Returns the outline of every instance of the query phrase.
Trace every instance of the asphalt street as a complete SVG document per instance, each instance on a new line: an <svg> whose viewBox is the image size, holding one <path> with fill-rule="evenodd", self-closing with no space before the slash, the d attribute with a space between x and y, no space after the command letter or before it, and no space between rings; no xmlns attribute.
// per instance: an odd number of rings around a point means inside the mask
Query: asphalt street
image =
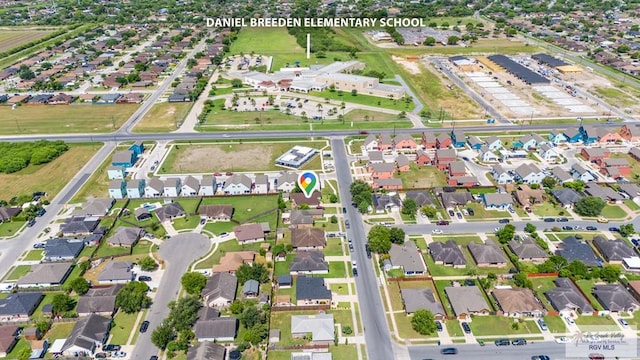
<svg viewBox="0 0 640 360"><path fill-rule="evenodd" d="M177 298L182 274L185 273L188 267L192 262L206 254L209 250L211 246L210 240L204 235L192 233L179 234L163 242L160 248L159 253L160 258L164 260L166 266L164 274L153 299L153 303L147 314L146 320L151 322L147 332L139 334L131 359L136 359L147 360L153 355L158 355L158 349L151 343L151 335L154 329L162 323L169 313L168 303Z"/></svg>
<svg viewBox="0 0 640 360"><path fill-rule="evenodd" d="M351 206L350 184L352 183L352 177L343 139L333 139L331 143L334 159L341 203L346 207L347 211L345 218L350 222L350 227L347 231L347 236L353 240L354 250L351 254L351 258L357 262L358 275L355 279L358 299L366 344L367 358L373 360L384 360L395 359L394 355L388 325L386 321L384 309L378 287L378 281L373 266L373 262L367 258L365 249L366 235L360 213Z"/></svg>
<svg viewBox="0 0 640 360"><path fill-rule="evenodd" d="M444 347L424 346L414 346L409 348L410 355L412 360L432 359L436 360L454 359L492 360L529 360L532 356L543 355L547 355L553 360L570 359L575 360L578 358L566 358L566 346L573 346L569 344L561 344L546 342L535 342L535 341L523 346L496 346L491 342L487 342L485 346L475 345L454 345L446 347L455 347L458 351L458 355L441 355L440 350Z"/></svg>

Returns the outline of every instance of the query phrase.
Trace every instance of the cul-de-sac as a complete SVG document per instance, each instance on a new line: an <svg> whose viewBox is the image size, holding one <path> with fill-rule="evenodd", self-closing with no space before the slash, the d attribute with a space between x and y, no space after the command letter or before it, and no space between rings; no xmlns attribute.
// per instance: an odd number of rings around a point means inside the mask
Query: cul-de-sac
<svg viewBox="0 0 640 360"><path fill-rule="evenodd" d="M640 315L640 10L636 1L396 1L392 0L182 1L0 0L0 359L260 360L601 359L638 359ZM321 27L345 23L354 27ZM285 27L300 22L311 27Z"/></svg>

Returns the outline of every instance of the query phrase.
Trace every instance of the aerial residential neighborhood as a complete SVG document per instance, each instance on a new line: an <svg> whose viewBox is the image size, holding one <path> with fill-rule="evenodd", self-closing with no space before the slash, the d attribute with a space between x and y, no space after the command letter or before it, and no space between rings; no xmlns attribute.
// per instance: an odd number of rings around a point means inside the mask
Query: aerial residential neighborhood
<svg viewBox="0 0 640 360"><path fill-rule="evenodd" d="M429 2L235 2L231 3L124 1L96 2L0 0L0 358L15 359L341 360L346 359L637 359L640 320L640 147L639 10L634 2ZM332 26L287 26L305 18Z"/></svg>

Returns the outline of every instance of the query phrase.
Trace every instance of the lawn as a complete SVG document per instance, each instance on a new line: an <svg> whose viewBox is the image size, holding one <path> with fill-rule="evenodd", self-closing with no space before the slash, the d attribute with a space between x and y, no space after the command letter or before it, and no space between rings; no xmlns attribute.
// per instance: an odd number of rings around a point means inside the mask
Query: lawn
<svg viewBox="0 0 640 360"><path fill-rule="evenodd" d="M640 210L640 206L639 206L632 200L624 200L624 204L628 207L633 211L638 211Z"/></svg>
<svg viewBox="0 0 640 360"><path fill-rule="evenodd" d="M70 203L78 203L83 202L90 198L102 198L108 196L108 187L109 181L107 174L107 167L111 166L111 158L112 154L109 154L105 160L101 164L93 173L71 200ZM80 168L78 165L78 169L72 174L75 175ZM116 151L120 150L124 150L124 148L117 148ZM85 162L89 160L88 157Z"/></svg>
<svg viewBox="0 0 640 360"><path fill-rule="evenodd" d="M42 312L44 306L48 304L52 304L53 298L56 294L60 293L62 292L58 292L53 291L49 292L46 292L42 300L34 312L32 316L32 318L36 320L36 321L48 319L48 317L45 317Z"/></svg>
<svg viewBox="0 0 640 360"><path fill-rule="evenodd" d="M332 292L336 293L339 295L349 295L349 293L348 284L330 284L330 288Z"/></svg>
<svg viewBox="0 0 640 360"><path fill-rule="evenodd" d="M276 221L277 195L261 196L250 195L248 196L231 196L225 197L221 196L203 199L201 206L202 205L210 205L229 204L233 206L234 210L232 219L240 224L260 220L255 217L259 215L261 217L266 214L269 218L270 228L275 229Z"/></svg>
<svg viewBox="0 0 640 360"><path fill-rule="evenodd" d="M359 104L369 106L379 107L408 112L413 111L414 105L412 101L399 100L362 94L358 93L354 96L351 92L343 91L336 91L325 90L321 91L314 91L309 94L311 95L338 101Z"/></svg>
<svg viewBox="0 0 640 360"><path fill-rule="evenodd" d="M337 346L330 346L329 351L333 356L333 359L358 359L356 345L352 344L344 345L346 344L341 344ZM366 357L366 350L364 354Z"/></svg>
<svg viewBox="0 0 640 360"><path fill-rule="evenodd" d="M49 339L51 343L52 342L57 339L63 339L68 337L71 333L75 323L71 322L67 323L54 323L52 327L48 332L45 337Z"/></svg>
<svg viewBox="0 0 640 360"><path fill-rule="evenodd" d="M25 224L27 222L23 221L13 220L14 221L0 223L0 238L3 237L9 237L13 236L20 231Z"/></svg>
<svg viewBox="0 0 640 360"><path fill-rule="evenodd" d="M138 221L135 217L130 214L126 214L118 218L114 226L111 231L112 234L115 229L122 226L131 227L137 227L144 228L145 231L154 235L155 238L162 239L166 235L166 231L155 214L152 218L148 220ZM129 209L132 210L135 208L130 204Z"/></svg>
<svg viewBox="0 0 640 360"><path fill-rule="evenodd" d="M233 55L243 53L247 55L251 53L270 55L273 53L282 52L288 53L297 51L303 54L305 50L297 44L295 37L287 33L286 28L260 28L244 27L239 33L237 38L232 44L229 53Z"/></svg>
<svg viewBox="0 0 640 360"><path fill-rule="evenodd" d="M69 148L66 152L56 159L48 164L36 165L30 165L20 171L10 174L0 174L0 184L2 184L2 196L8 200L12 197L27 194L31 195L34 191L43 191L47 192L50 199L53 199L62 188L69 182L97 151L101 144L69 144ZM106 196L107 189L105 184L104 191L101 196ZM4 225L0 226L0 236L2 236L2 229Z"/></svg>
<svg viewBox="0 0 640 360"><path fill-rule="evenodd" d="M138 315L138 313L127 314L121 311L119 311L115 316L113 322L111 330L111 338L109 342L115 344L127 344L127 341L132 331L138 331L134 328Z"/></svg>
<svg viewBox="0 0 640 360"><path fill-rule="evenodd" d="M13 269L6 277L4 280L17 280L28 273L30 271L31 267L30 265L18 265L13 268Z"/></svg>
<svg viewBox="0 0 640 360"><path fill-rule="evenodd" d="M201 144L195 145L174 145L160 167L160 172L164 174L189 173L234 172L253 172L282 170L282 168L275 165L275 160L294 146L299 142L280 141L282 142L256 143ZM305 145L319 150L327 146L327 141L306 141ZM302 168L308 168L315 164L311 161L305 164Z"/></svg>
<svg viewBox="0 0 640 360"><path fill-rule="evenodd" d="M286 261L280 261L275 263L274 269L274 273L276 276L279 275L286 275L290 273L289 267L291 263L295 257L295 254L287 254L286 257Z"/></svg>
<svg viewBox="0 0 640 360"><path fill-rule="evenodd" d="M544 320L548 328L551 333L565 333L567 330L565 321L559 316L544 316Z"/></svg>
<svg viewBox="0 0 640 360"><path fill-rule="evenodd" d="M455 268L451 266L447 266L435 264L430 254L426 253L423 255L428 270L431 276L462 276L467 274L469 270L468 266L464 268Z"/></svg>
<svg viewBox="0 0 640 360"><path fill-rule="evenodd" d="M345 278L347 277L347 273L346 266L344 262L329 262L329 273L327 274L319 274L320 277L331 278Z"/></svg>
<svg viewBox="0 0 640 360"><path fill-rule="evenodd" d="M397 313L392 315L394 315L398 331L398 337L405 339L415 339L427 337L437 336L435 332L427 335L422 335L414 330L411 324L411 317L410 317L403 313Z"/></svg>
<svg viewBox="0 0 640 360"><path fill-rule="evenodd" d="M173 220L173 226L176 230L180 231L181 230L191 230L196 228L199 224L200 220L200 216L198 215L191 215L186 217Z"/></svg>
<svg viewBox="0 0 640 360"><path fill-rule="evenodd" d="M354 329L352 313L350 309L348 310L330 310L326 312L334 315L334 320L335 324L341 324L343 329L346 326L352 327L350 328Z"/></svg>
<svg viewBox="0 0 640 360"><path fill-rule="evenodd" d="M562 207L555 205L555 206L549 202L544 202L544 203L533 205L533 213L539 216L544 217L549 217L560 216L564 214L564 210Z"/></svg>
<svg viewBox="0 0 640 360"><path fill-rule="evenodd" d="M157 133L176 131L180 123L184 120L192 106L192 102L186 103L174 103L164 102L154 104L149 111L134 128L134 132L144 133L146 132Z"/></svg>
<svg viewBox="0 0 640 360"><path fill-rule="evenodd" d="M19 354L26 348L27 349L31 349L31 347L30 342L23 337L20 337L19 341L16 344L11 351L5 356L9 359L17 359L19 358Z"/></svg>
<svg viewBox="0 0 640 360"><path fill-rule="evenodd" d="M279 329L281 335L280 342L277 344L281 346L298 345L305 344L307 340L299 339L293 339L291 332L291 315L311 315L317 313L313 311L288 311L286 312L271 312L270 327L272 329Z"/></svg>
<svg viewBox="0 0 640 360"><path fill-rule="evenodd" d="M594 280L576 280L575 282L585 295L595 310L602 311L604 309L600 303L596 299L592 293L593 287L596 281Z"/></svg>
<svg viewBox="0 0 640 360"><path fill-rule="evenodd" d="M493 219L510 218L511 216L507 211L495 210L488 210L481 204L471 202L467 204L467 207L474 210L474 215L472 216L468 215L464 217L469 221L481 221L487 219Z"/></svg>
<svg viewBox="0 0 640 360"><path fill-rule="evenodd" d="M82 271L81 267L77 265L73 265L73 267L70 273L63 283L63 286L68 286L72 281L81 276Z"/></svg>
<svg viewBox="0 0 640 360"><path fill-rule="evenodd" d="M435 286L444 309L448 316L455 316L451 305L445 293L444 289L450 286L451 281L447 280L434 280Z"/></svg>
<svg viewBox="0 0 640 360"><path fill-rule="evenodd" d="M295 352L299 352L296 350L288 350L284 351L276 350L269 350L267 358L267 360L290 360L291 358L291 354Z"/></svg>
<svg viewBox="0 0 640 360"><path fill-rule="evenodd" d="M112 246L108 245L105 240L99 247L97 251L94 256L97 257L103 257L116 256L126 254L131 254L131 248L126 247Z"/></svg>
<svg viewBox="0 0 640 360"><path fill-rule="evenodd" d="M449 320L444 322L447 329L448 333L451 337L459 337L464 336L464 334L459 321L454 320Z"/></svg>
<svg viewBox="0 0 640 360"><path fill-rule="evenodd" d="M623 107L632 106L637 104L629 95L628 93L624 92L613 87L594 87L593 90L595 92L599 95L605 98L616 106Z"/></svg>
<svg viewBox="0 0 640 360"><path fill-rule="evenodd" d="M343 249L340 238L328 238L327 241L327 245L324 249L324 252L326 256L340 256L344 255Z"/></svg>
<svg viewBox="0 0 640 360"><path fill-rule="evenodd" d="M5 27L0 34L0 53L14 48L19 46L36 40L46 36L54 31L54 29L35 29L19 28L11 29Z"/></svg>
<svg viewBox="0 0 640 360"><path fill-rule="evenodd" d="M554 310L544 294L547 291L556 288L554 281L557 278L549 277L539 277L537 278L530 278L533 285L533 290L537 298L541 300L542 304L544 305L546 309L551 311Z"/></svg>
<svg viewBox="0 0 640 360"><path fill-rule="evenodd" d="M228 233L232 232L234 227L238 225L232 222L209 222L204 226L204 230L208 231L215 235L217 235L223 232L227 232Z"/></svg>
<svg viewBox="0 0 640 360"><path fill-rule="evenodd" d="M581 326L611 326L612 329L619 330L619 329L614 320L613 320L607 316L578 316L575 320L576 325Z"/></svg>
<svg viewBox="0 0 640 360"><path fill-rule="evenodd" d="M23 260L26 261L38 261L42 260L44 250L32 250L28 252L27 253Z"/></svg>
<svg viewBox="0 0 640 360"><path fill-rule="evenodd" d="M235 240L231 240L219 243L217 250L213 253L201 263L198 267L198 269L211 268L215 264L220 264L220 258L225 254L229 252L248 250L253 250L257 252L259 251L261 243L253 243L244 245L240 244Z"/></svg>
<svg viewBox="0 0 640 360"><path fill-rule="evenodd" d="M478 243L482 243L482 239L476 235L462 235L458 236L456 235L452 235L440 236L436 235L431 237L434 241L445 242L449 240L453 240L459 245L467 246L469 243L473 242Z"/></svg>
<svg viewBox="0 0 640 360"><path fill-rule="evenodd" d="M401 172L399 176L405 189L420 188L428 188L446 185L446 177L444 172L433 166L429 166L419 167L412 162L410 166L411 170L407 172Z"/></svg>
<svg viewBox="0 0 640 360"><path fill-rule="evenodd" d="M102 133L117 130L140 106L136 104L115 104L113 105L69 105L47 106L20 106L15 109L9 106L0 106L0 134L7 135L17 134L21 135L51 133Z"/></svg>
<svg viewBox="0 0 640 360"><path fill-rule="evenodd" d="M538 326L532 321L524 321L520 323L517 330L512 328L513 319L508 317L500 316L474 316L470 324L472 331L475 336L506 335L540 333Z"/></svg>
<svg viewBox="0 0 640 360"><path fill-rule="evenodd" d="M618 206L614 205L611 205L607 204L603 209L601 215L609 219L620 219L625 218L629 216L623 209Z"/></svg>

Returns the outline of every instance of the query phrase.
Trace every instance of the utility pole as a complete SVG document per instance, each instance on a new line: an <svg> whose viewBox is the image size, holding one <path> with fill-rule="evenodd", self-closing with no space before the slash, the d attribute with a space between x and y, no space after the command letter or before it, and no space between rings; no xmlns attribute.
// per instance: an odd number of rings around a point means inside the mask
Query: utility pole
<svg viewBox="0 0 640 360"><path fill-rule="evenodd" d="M21 130L18 122L16 117L14 115L14 120L19 133L21 132Z"/></svg>

